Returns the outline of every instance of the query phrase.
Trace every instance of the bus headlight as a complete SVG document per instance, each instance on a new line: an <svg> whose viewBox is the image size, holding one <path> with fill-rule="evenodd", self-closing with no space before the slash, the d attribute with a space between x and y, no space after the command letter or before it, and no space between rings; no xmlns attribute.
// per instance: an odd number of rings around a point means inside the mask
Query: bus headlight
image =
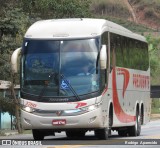
<svg viewBox="0 0 160 148"><path fill-rule="evenodd" d="M92 105L88 107L88 111L91 111L96 109L97 107L94 105Z"/></svg>
<svg viewBox="0 0 160 148"><path fill-rule="evenodd" d="M36 114L41 116L45 115L49 114L47 115L51 115L54 116L52 115L58 116L73 116L83 114L94 110L98 108L99 108L102 103L100 102L101 103L97 103L93 105L88 106L81 108L74 109L64 110L60 110L60 114L58 115L57 114L57 110L44 110L36 109L31 107L25 106L21 106L21 109L29 113L31 113Z"/></svg>
<svg viewBox="0 0 160 148"><path fill-rule="evenodd" d="M22 109L23 110L27 112L31 113L35 111L35 109L27 106L23 106Z"/></svg>
<svg viewBox="0 0 160 148"><path fill-rule="evenodd" d="M82 108L80 109L87 112L88 112L92 111L100 107L101 103L98 103L96 104Z"/></svg>
<svg viewBox="0 0 160 148"><path fill-rule="evenodd" d="M96 104L89 106L81 108L76 109L68 110L63 111L62 116L69 116L78 115L88 112L92 111L98 108L100 108L98 107L102 104L101 103L97 103L99 104Z"/></svg>

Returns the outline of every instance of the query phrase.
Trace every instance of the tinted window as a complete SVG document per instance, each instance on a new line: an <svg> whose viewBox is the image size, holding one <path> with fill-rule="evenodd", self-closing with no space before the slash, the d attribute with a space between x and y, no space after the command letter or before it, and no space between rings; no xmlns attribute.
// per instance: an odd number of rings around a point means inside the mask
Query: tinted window
<svg viewBox="0 0 160 148"><path fill-rule="evenodd" d="M111 34L111 53L113 52L113 48L115 48L116 58L116 65L120 67L126 67L126 68L142 70L146 71L149 67L148 47L147 43L130 38L129 38L122 36L114 34ZM111 55L111 65L112 63L112 53Z"/></svg>

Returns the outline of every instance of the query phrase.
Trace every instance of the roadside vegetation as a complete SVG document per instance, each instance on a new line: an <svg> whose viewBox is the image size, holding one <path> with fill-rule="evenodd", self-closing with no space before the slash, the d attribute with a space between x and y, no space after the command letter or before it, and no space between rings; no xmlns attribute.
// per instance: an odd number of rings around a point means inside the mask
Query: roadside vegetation
<svg viewBox="0 0 160 148"><path fill-rule="evenodd" d="M154 101L152 101L152 108L151 113L154 114L160 114L160 99L154 99Z"/></svg>
<svg viewBox="0 0 160 148"><path fill-rule="evenodd" d="M133 5L135 10L137 11L135 12L138 17L139 15L139 20L141 24L145 24L146 26L150 26L150 27L155 29L155 30L159 31L160 21L160 1L158 0L137 0L139 1L135 0L129 0L131 5Z"/></svg>
<svg viewBox="0 0 160 148"><path fill-rule="evenodd" d="M130 13L126 5L126 4L123 3L122 0L93 0L91 4L91 11L93 15L101 17L99 16L110 16L120 18L128 18L130 17Z"/></svg>
<svg viewBox="0 0 160 148"><path fill-rule="evenodd" d="M5 136L5 133L4 132L0 130L0 136Z"/></svg>

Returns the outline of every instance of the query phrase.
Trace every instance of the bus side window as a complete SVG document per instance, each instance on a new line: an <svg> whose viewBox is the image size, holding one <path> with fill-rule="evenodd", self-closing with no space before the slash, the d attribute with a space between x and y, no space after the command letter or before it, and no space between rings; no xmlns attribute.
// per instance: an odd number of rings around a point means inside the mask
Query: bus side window
<svg viewBox="0 0 160 148"><path fill-rule="evenodd" d="M116 44L115 35L113 34L111 34L110 41L110 69L112 70L116 65L116 54L115 56L116 50L115 52L116 48Z"/></svg>

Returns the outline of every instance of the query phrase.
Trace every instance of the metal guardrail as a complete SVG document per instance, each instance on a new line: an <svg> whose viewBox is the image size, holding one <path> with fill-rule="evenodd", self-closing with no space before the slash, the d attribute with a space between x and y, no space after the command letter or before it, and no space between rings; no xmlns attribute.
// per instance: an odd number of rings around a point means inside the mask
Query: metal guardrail
<svg viewBox="0 0 160 148"><path fill-rule="evenodd" d="M150 97L153 98L160 98L160 85L154 85L152 86L151 87L151 92Z"/></svg>

